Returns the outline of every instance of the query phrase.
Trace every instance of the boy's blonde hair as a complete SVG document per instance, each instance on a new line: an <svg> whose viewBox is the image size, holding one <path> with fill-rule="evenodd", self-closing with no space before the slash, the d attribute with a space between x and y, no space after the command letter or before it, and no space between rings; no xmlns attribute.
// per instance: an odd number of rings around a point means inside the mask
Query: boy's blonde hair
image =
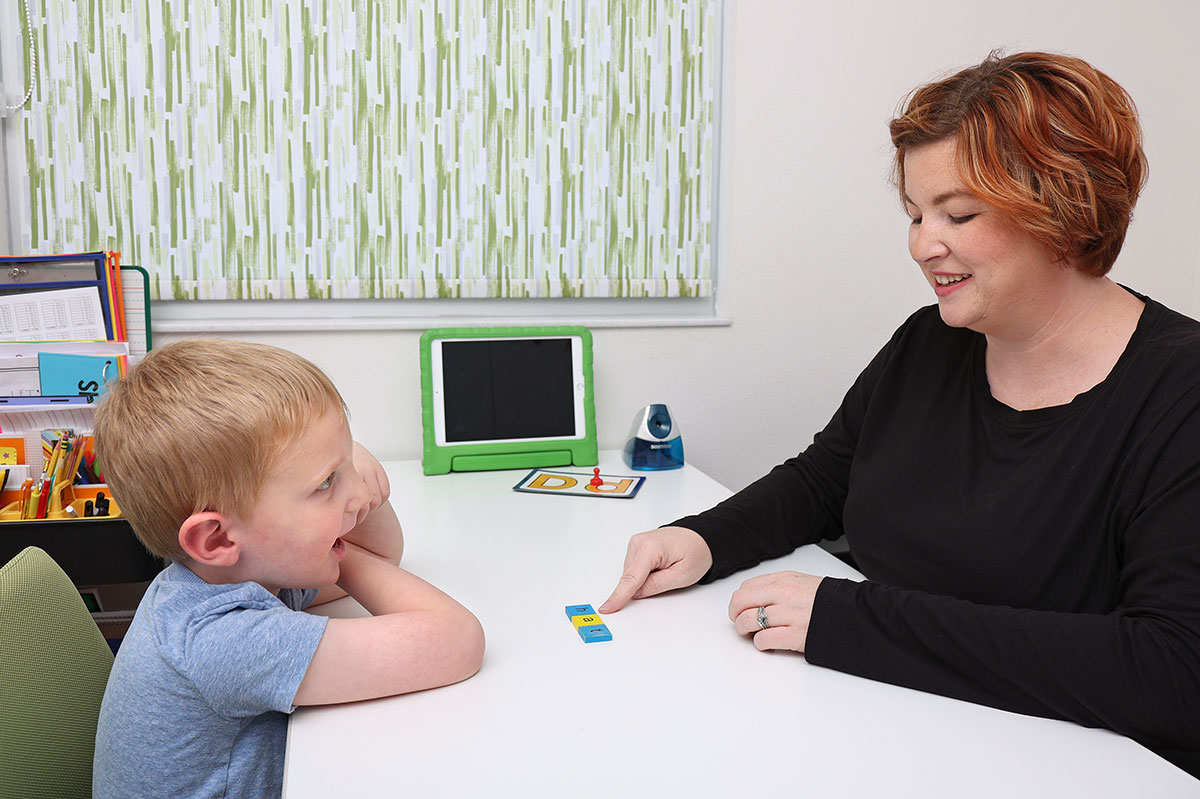
<svg viewBox="0 0 1200 799"><path fill-rule="evenodd" d="M187 561L178 539L181 524L194 513L208 511L242 516L249 510L265 477L276 467L280 453L295 441L309 421L334 408L345 413L345 403L334 385L318 367L294 353L267 345L212 338L181 339L152 351L99 401L94 430L98 461L115 500L148 550L161 557Z"/></svg>

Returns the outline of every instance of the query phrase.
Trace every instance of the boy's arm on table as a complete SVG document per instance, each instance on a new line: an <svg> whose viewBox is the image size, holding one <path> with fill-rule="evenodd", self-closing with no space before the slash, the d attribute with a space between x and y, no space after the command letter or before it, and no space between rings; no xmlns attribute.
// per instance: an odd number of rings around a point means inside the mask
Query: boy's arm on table
<svg viewBox="0 0 1200 799"><path fill-rule="evenodd" d="M338 584L373 615L368 618L330 619L294 699L293 705L331 704L386 696L446 685L468 678L480 668L484 649L484 633L475 615L439 589L398 567L370 555L354 545L348 545Z"/></svg>

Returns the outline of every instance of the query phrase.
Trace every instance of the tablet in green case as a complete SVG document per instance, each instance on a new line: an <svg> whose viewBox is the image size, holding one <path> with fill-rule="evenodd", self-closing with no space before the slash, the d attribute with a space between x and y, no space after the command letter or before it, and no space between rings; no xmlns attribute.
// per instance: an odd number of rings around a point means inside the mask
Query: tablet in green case
<svg viewBox="0 0 1200 799"><path fill-rule="evenodd" d="M451 328L427 330L420 339L420 353L424 452L422 463L425 474L442 474L451 471L472 471L597 464L598 460L595 425L591 333L581 326Z"/></svg>

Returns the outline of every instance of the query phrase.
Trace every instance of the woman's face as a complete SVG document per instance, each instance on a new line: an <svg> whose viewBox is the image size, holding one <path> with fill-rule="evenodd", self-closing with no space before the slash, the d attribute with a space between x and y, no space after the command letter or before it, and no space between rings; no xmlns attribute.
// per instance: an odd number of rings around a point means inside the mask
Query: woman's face
<svg viewBox="0 0 1200 799"><path fill-rule="evenodd" d="M913 148L904 155L905 205L912 220L909 231L909 251L936 294L942 319L950 326L969 328L986 335L1017 340L1034 336L1058 306L1078 272L1065 262L1056 262L1050 250L1010 222L1006 215L984 204L960 180L956 163L956 143L950 139Z"/></svg>

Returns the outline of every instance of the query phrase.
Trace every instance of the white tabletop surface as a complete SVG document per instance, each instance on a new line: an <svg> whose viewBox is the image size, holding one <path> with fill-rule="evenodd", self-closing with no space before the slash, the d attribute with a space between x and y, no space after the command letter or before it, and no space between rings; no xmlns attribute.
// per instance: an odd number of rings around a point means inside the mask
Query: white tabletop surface
<svg viewBox="0 0 1200 799"><path fill-rule="evenodd" d="M445 590L476 613L487 633L487 651L480 673L454 686L361 703L296 710L290 721L284 795L288 799L344 797L729 797L765 794L812 797L1200 797L1200 782L1125 737L1064 722L1022 716L876 682L809 665L800 654L759 652L727 620L727 600L743 579L784 569L855 578L856 572L815 545L717 582L637 602L605 618L614 640L584 644L563 612L566 604L601 604L621 573L627 537L715 504L730 492L691 466L664 472L633 472L615 452L605 452L600 462L603 474L647 476L633 500L537 495L511 490L527 470L424 476L417 462L386 463L394 505L406 529L405 567ZM331 616L362 612L350 599L328 605ZM590 468L561 468L590 476Z"/></svg>

